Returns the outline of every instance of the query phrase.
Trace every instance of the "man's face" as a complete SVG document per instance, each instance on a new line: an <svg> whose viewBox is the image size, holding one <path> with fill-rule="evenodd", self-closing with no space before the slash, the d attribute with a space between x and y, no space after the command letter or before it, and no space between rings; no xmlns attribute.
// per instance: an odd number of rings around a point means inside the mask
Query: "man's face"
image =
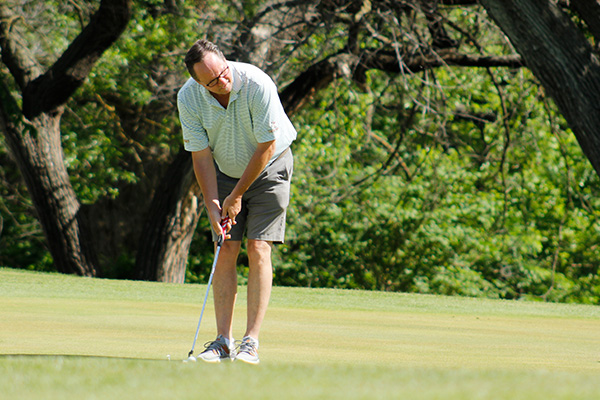
<svg viewBox="0 0 600 400"><path fill-rule="evenodd" d="M233 83L232 74L227 62L214 53L207 53L204 57L202 61L194 65L194 71L196 75L195 80L210 91L214 93L223 95L231 92Z"/></svg>

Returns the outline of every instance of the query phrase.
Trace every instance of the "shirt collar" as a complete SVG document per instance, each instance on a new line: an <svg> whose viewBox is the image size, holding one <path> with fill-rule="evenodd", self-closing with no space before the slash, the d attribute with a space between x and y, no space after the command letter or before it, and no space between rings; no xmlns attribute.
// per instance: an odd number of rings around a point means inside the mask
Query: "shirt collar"
<svg viewBox="0 0 600 400"><path fill-rule="evenodd" d="M230 95L230 102L236 99L238 95L238 93L241 89L242 85L242 81L240 76L239 73L235 67L234 63L228 61L228 64L230 68L232 73L232 77L233 81L232 88Z"/></svg>

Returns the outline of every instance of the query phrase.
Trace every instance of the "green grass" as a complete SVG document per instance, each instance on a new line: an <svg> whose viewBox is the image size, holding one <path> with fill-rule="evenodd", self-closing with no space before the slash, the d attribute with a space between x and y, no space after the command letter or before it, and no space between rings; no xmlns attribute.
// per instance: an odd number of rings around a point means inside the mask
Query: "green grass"
<svg viewBox="0 0 600 400"><path fill-rule="evenodd" d="M277 399L600 399L600 307L357 291L287 288L275 288L261 335L261 365L253 366L237 363L208 364L183 362L192 344L206 286L105 280L0 269L0 398L13 399L126 399L130 398L151 399L226 399L230 398ZM213 302L209 300L196 348L197 354L205 341L214 338ZM245 327L245 289L241 288L236 310L234 335L241 336Z"/></svg>

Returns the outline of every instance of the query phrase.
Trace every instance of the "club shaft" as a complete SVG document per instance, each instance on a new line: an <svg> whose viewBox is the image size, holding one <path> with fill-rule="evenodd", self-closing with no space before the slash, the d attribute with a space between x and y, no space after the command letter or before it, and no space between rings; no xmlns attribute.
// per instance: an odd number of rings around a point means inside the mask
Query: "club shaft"
<svg viewBox="0 0 600 400"><path fill-rule="evenodd" d="M221 247L219 242L216 249L215 256L211 270L207 287L202 308L198 324L193 343L191 350L188 355L188 357L192 355L194 351L198 336L200 327L204 312L207 301L208 296L210 289L217 262L219 254Z"/></svg>

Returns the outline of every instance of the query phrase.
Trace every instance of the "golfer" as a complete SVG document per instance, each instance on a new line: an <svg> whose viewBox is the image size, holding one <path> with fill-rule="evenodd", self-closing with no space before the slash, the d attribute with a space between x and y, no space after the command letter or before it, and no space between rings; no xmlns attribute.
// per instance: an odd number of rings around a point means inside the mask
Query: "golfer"
<svg viewBox="0 0 600 400"><path fill-rule="evenodd" d="M213 290L217 329L217 339L207 343L199 358L211 363L230 358L254 364L259 362L258 351L260 330L270 298L273 272L271 258L272 244L284 242L286 210L289 202L290 181L293 169L293 158L290 146L296 137L296 131L285 113L279 98L276 86L269 76L257 67L244 63L228 61L214 43L199 39L187 52L185 63L191 77L178 92L178 107L185 149L191 153L195 175L200 186L213 233L213 242L221 235L226 239L221 248L213 278ZM243 339L234 345L232 322L237 292L237 260L244 232L246 234L249 269L247 288L247 324Z"/></svg>

